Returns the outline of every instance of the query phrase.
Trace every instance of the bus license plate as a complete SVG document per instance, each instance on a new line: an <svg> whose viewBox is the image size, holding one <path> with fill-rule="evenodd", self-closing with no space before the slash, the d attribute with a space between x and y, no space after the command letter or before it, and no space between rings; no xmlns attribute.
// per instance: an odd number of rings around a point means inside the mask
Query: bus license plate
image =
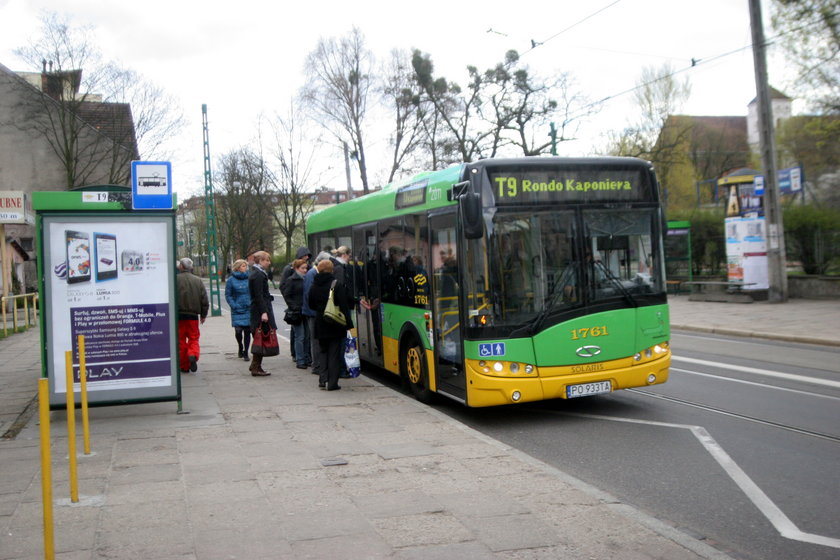
<svg viewBox="0 0 840 560"><path fill-rule="evenodd" d="M574 398L609 393L611 392L611 381L603 381L601 382L597 382L572 385L566 386L567 398Z"/></svg>

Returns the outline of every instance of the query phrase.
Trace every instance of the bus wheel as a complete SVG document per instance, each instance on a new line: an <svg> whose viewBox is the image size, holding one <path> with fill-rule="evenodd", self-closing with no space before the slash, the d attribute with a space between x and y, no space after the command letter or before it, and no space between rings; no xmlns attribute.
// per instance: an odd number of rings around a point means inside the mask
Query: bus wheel
<svg viewBox="0 0 840 560"><path fill-rule="evenodd" d="M433 394L429 388L428 371L426 364L424 350L419 342L414 336L407 340L405 349L402 356L402 371L405 379L416 399L422 402L427 403L431 401Z"/></svg>

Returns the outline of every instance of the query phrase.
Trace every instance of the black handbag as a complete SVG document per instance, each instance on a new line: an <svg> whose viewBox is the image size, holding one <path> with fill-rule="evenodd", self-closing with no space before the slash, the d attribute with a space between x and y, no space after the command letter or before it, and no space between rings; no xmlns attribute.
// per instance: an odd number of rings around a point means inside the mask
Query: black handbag
<svg viewBox="0 0 840 560"><path fill-rule="evenodd" d="M293 325L298 325L302 323L302 313L298 310L292 310L287 308L285 311L283 320L288 324Z"/></svg>

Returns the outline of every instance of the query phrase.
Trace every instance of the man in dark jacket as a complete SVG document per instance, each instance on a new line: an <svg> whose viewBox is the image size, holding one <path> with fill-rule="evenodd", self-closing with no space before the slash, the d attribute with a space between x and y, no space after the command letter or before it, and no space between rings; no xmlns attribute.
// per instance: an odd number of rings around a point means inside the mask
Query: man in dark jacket
<svg viewBox="0 0 840 560"><path fill-rule="evenodd" d="M178 273L176 280L179 313L178 320L179 362L180 371L184 373L197 371L197 362L200 356L200 350L199 339L200 335L199 322L203 324L209 310L209 301L203 281L192 273L193 267L193 261L188 258L182 258L178 263Z"/></svg>

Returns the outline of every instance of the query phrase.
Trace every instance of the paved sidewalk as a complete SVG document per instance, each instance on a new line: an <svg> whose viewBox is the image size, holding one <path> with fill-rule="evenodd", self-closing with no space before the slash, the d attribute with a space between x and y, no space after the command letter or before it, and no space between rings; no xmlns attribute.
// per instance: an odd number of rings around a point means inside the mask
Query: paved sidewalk
<svg viewBox="0 0 840 560"><path fill-rule="evenodd" d="M202 355L198 373L183 376L184 409L190 414L176 414L176 403L156 403L91 409L92 456L79 456L79 504L69 504L64 412L51 413L57 557L68 560L109 558L132 559L424 558L569 559L727 558L725 554L557 470L470 429L433 410L368 379L342 380L342 391L318 391L315 377L285 357L265 359L273 376L253 379L247 372L247 364L235 357L235 343L227 317L208 319L202 330ZM37 329L0 340L0 433L21 428L15 439L0 440L0 560L42 558L42 520L37 417L13 426L33 397L40 368ZM754 336L810 337L839 346L840 302L793 300L787 304L720 304L691 301L682 295L671 299L673 327L724 333L726 328Z"/></svg>
<svg viewBox="0 0 840 560"><path fill-rule="evenodd" d="M696 301L689 301L688 295L669 296L671 328L677 330L691 330L726 335L743 336L793 342L840 346L840 300L834 299L817 300L799 299L790 299L785 303L754 302L750 303L731 303Z"/></svg>

